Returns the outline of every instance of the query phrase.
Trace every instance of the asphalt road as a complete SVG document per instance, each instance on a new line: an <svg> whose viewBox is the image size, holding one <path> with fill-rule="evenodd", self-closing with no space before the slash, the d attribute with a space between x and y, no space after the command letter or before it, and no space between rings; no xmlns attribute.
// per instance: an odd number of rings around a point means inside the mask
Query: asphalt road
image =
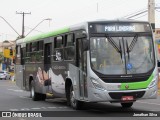
<svg viewBox="0 0 160 120"><path fill-rule="evenodd" d="M139 120L150 120L154 119L155 120L159 120L160 118L160 117L154 117L157 115L155 114L160 115L160 97L159 95L157 99L149 100L143 100L135 102L132 108L128 109L123 109L120 104L116 103L113 104L109 103L87 103L83 109L84 110L76 111L66 105L66 100L61 98L53 99L48 99L45 101L32 101L31 97L30 99L29 97L30 93L19 89L15 84L16 83L8 80L0 80L0 109L1 113L6 111L11 113L15 112L22 113L20 114L27 112L40 113L43 117L46 116L54 116L52 117L44 117L48 119L53 119L53 117L58 119L67 120L71 120L76 118L76 120L84 120L84 118L90 120L94 120L99 119L104 120L108 119L113 120L119 119L118 120L122 119L123 120L128 120L128 118L132 120L134 119ZM31 118L20 117L16 118L0 118L1 119L14 120L12 119L24 120L33 119ZM133 117L135 115L144 115L143 116ZM44 120L44 118L36 118L39 120ZM150 117L146 116L146 118L145 115L149 115ZM150 116L153 115L152 117Z"/></svg>

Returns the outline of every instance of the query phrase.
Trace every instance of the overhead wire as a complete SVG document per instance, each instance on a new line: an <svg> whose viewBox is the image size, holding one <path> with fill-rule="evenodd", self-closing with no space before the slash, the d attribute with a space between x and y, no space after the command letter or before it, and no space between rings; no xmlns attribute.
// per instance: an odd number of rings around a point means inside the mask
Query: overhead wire
<svg viewBox="0 0 160 120"><path fill-rule="evenodd" d="M149 13L145 13L145 14L140 16L136 18L133 19L138 19L147 15Z"/></svg>
<svg viewBox="0 0 160 120"><path fill-rule="evenodd" d="M124 18L131 19L132 18L136 19L146 16L148 14L146 12L148 11L147 7L146 9L143 9L130 14L123 17ZM158 4L156 4L155 11L160 12L159 10L156 9L160 9L160 6L159 8ZM143 14L145 15L139 16L141 17L133 18L140 15ZM146 14L144 14L145 12Z"/></svg>
<svg viewBox="0 0 160 120"><path fill-rule="evenodd" d="M134 16L134 15L142 12L146 10L148 8L144 8L144 9L139 10L133 13L131 13L127 15L123 16L123 18L129 18L130 16Z"/></svg>

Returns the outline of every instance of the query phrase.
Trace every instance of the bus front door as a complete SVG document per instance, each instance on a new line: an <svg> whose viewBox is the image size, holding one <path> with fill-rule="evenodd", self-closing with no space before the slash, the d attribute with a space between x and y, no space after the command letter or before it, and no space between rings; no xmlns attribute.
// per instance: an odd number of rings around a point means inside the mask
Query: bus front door
<svg viewBox="0 0 160 120"><path fill-rule="evenodd" d="M46 92L50 93L51 91L51 80L49 78L48 72L51 67L51 57L52 43L47 43L45 44L44 55L44 70L47 74L47 76L43 78L45 78L46 79L44 84L46 89Z"/></svg>
<svg viewBox="0 0 160 120"><path fill-rule="evenodd" d="M78 74L79 78L79 93L80 99L84 99L88 97L87 84L87 58L86 60L87 56L87 52L85 51L83 51L83 44L82 40L84 39L78 39L77 44L77 66L79 69L79 76Z"/></svg>

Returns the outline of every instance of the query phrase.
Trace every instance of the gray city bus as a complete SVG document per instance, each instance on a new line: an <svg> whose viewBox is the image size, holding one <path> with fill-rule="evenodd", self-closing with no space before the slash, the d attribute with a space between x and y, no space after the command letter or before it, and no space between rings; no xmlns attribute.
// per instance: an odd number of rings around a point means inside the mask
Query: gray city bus
<svg viewBox="0 0 160 120"><path fill-rule="evenodd" d="M16 45L16 62L15 66L16 84L23 89L30 91L32 99L35 101L40 100L45 100L48 94L54 97L62 97L67 99L67 104L76 109L80 109L84 102L110 102L112 103L117 102L126 108L131 107L136 100L143 99L154 99L157 95L157 83L158 77L155 54L153 33L150 25L148 22L138 21L113 20L111 21L91 21L64 28L59 30L17 40Z"/></svg>

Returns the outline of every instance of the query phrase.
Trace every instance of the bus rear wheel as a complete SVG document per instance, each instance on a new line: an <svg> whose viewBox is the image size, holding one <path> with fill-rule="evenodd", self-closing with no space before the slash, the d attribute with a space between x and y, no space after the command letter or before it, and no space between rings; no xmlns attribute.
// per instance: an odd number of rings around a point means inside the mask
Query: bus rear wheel
<svg viewBox="0 0 160 120"><path fill-rule="evenodd" d="M31 88L30 93L31 91L30 95L33 101L44 100L46 99L46 95L45 94L37 93L35 91L35 87L33 79L31 82Z"/></svg>
<svg viewBox="0 0 160 120"><path fill-rule="evenodd" d="M133 102L128 102L130 103L121 103L121 106L124 108L130 108L133 104Z"/></svg>
<svg viewBox="0 0 160 120"><path fill-rule="evenodd" d="M70 99L69 100L70 104L73 109L80 110L82 108L83 104L83 102L81 101L76 100L75 97L75 93L73 89L73 86L71 84L69 97Z"/></svg>

